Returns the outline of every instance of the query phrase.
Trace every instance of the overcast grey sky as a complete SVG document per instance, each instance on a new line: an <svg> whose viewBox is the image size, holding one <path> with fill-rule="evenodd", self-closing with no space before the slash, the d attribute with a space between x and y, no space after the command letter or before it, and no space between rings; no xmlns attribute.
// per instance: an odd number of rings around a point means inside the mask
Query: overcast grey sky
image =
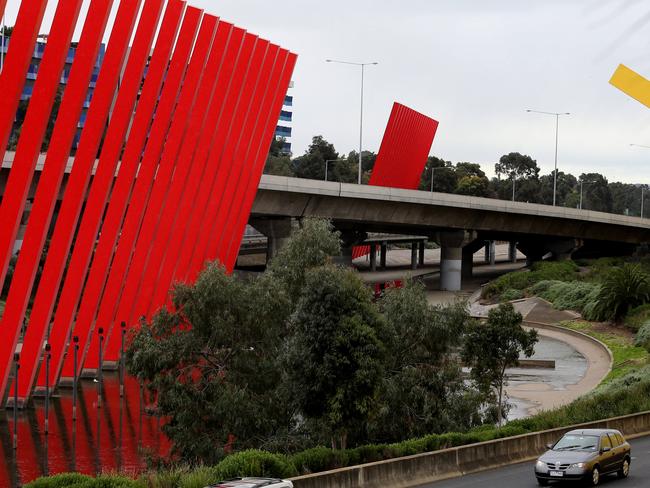
<svg viewBox="0 0 650 488"><path fill-rule="evenodd" d="M559 168L577 174L590 171L601 172L611 180L650 183L650 149L629 147L630 143L650 145L650 111L607 83L619 62L650 78L650 3L646 0L346 0L313 1L307 0L192 0L188 2L295 51L299 56L294 78L294 154L302 154L313 135L321 134L345 154L358 146L359 100L359 69L324 62L328 58L356 61L378 61L380 65L367 68L364 137L364 148L377 152L393 101L399 101L440 121L440 125L431 153L448 160L478 162L491 173L495 161L503 154L514 150L533 156L546 174L552 170L554 149L554 117L525 113L525 108L573 113L560 121ZM9 0L7 24L15 14L19 1Z"/></svg>

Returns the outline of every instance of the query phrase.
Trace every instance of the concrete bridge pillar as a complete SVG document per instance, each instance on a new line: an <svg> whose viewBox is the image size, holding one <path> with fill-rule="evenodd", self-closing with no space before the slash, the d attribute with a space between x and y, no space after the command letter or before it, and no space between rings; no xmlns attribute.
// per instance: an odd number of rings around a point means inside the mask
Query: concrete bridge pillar
<svg viewBox="0 0 650 488"><path fill-rule="evenodd" d="M416 242L412 242L411 245L411 269L415 271L418 267L418 243Z"/></svg>
<svg viewBox="0 0 650 488"><path fill-rule="evenodd" d="M475 238L474 233L461 230L459 231L448 231L439 233L438 238L441 248L440 277L440 290L457 291L461 290L462 280L462 250L464 246Z"/></svg>
<svg viewBox="0 0 650 488"><path fill-rule="evenodd" d="M341 255L333 259L334 262L345 266L352 266L353 247L362 244L368 237L366 232L351 230L340 230L341 242ZM371 250L370 257L371 269L373 266L373 259L375 262L373 272L376 268L376 256L373 256L372 248L375 245L371 245Z"/></svg>
<svg viewBox="0 0 650 488"><path fill-rule="evenodd" d="M510 262L515 263L517 260L517 243L513 241L509 241L509 258Z"/></svg>
<svg viewBox="0 0 650 488"><path fill-rule="evenodd" d="M251 220L251 225L260 232L267 237L268 241L267 246L267 262L274 258L290 238L293 226L293 220L290 218L280 218L276 219L259 219Z"/></svg>
<svg viewBox="0 0 650 488"><path fill-rule="evenodd" d="M418 264L419 268L424 266L425 256L425 242L420 240L419 245L419 251Z"/></svg>
<svg viewBox="0 0 650 488"><path fill-rule="evenodd" d="M481 240L476 239L464 246L462 252L462 278L472 278L473 274L474 254L480 250L486 244Z"/></svg>
<svg viewBox="0 0 650 488"><path fill-rule="evenodd" d="M554 241L549 242L546 247L548 252L552 254L554 260L560 261L563 260L570 260L574 252L581 248L583 244L581 239L559 239Z"/></svg>

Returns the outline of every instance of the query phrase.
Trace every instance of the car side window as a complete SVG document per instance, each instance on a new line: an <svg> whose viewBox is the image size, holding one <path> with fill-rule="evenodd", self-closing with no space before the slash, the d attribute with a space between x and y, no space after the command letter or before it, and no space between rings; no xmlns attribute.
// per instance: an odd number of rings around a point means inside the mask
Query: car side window
<svg viewBox="0 0 650 488"><path fill-rule="evenodd" d="M621 445L625 443L625 441L621 434L616 434L616 436L619 442L619 445Z"/></svg>
<svg viewBox="0 0 650 488"><path fill-rule="evenodd" d="M612 446L608 435L606 434L602 436L601 437L601 442L600 449L603 449L608 447L611 448Z"/></svg>
<svg viewBox="0 0 650 488"><path fill-rule="evenodd" d="M609 436L611 443L612 447L614 448L618 447L621 443L615 434L611 433Z"/></svg>

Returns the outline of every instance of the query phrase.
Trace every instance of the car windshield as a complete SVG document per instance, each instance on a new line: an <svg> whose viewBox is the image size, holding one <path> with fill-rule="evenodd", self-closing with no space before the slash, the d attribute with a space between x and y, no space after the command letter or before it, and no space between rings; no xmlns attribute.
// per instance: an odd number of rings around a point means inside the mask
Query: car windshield
<svg viewBox="0 0 650 488"><path fill-rule="evenodd" d="M561 438L553 448L553 450L588 450L595 451L598 444L598 436L584 435L568 434Z"/></svg>

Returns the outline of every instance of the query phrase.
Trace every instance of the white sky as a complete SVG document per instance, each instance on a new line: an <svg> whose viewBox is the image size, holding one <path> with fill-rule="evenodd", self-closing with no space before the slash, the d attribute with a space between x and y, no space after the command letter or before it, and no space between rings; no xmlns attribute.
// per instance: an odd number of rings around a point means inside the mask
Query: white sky
<svg viewBox="0 0 650 488"><path fill-rule="evenodd" d="M503 154L514 150L533 156L546 174L552 170L554 149L554 117L525 113L525 108L573 113L560 121L559 169L576 173L598 171L611 180L650 183L650 149L630 147L630 143L650 145L650 110L607 83L619 62L650 78L650 3L646 0L329 0L192 0L188 2L295 51L300 56L294 76L294 155L302 155L312 136L320 133L343 153L358 148L360 71L355 67L325 63L327 58L381 63L366 70L364 148L377 152L393 101L398 101L441 121L431 153L448 160L478 162L491 174L494 162ZM11 25L20 1L8 0L6 23ZM56 3L51 0L46 18L50 19Z"/></svg>

